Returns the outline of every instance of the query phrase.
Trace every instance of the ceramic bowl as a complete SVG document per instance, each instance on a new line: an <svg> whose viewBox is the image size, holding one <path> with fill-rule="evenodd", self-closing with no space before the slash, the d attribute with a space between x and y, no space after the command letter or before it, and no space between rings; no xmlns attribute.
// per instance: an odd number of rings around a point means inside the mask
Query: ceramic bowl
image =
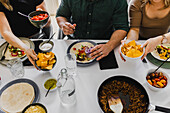
<svg viewBox="0 0 170 113"><path fill-rule="evenodd" d="M43 87L47 92L48 90L49 89L45 88L45 84L47 81L52 79L57 81L58 82L56 78L52 77L48 77L50 78L45 79L43 83ZM57 82L56 85L55 83L56 87L50 90L51 91L55 91L57 89Z"/></svg>
<svg viewBox="0 0 170 113"><path fill-rule="evenodd" d="M40 43L39 48L42 52L48 52L52 51L52 50L54 46L54 45L53 41L48 41L50 42L46 41L42 41L44 42ZM44 44L49 44L51 45L51 48L45 49L43 48ZM47 42L48 42L49 43L47 43Z"/></svg>
<svg viewBox="0 0 170 113"><path fill-rule="evenodd" d="M34 103L32 104L28 104L30 105L26 106L22 112L22 113L26 113L25 112L29 107L38 105L38 106L42 107L45 111L47 113L48 113L46 107L40 103Z"/></svg>
<svg viewBox="0 0 170 113"><path fill-rule="evenodd" d="M160 69L156 72L162 72L163 74L167 79L167 85L163 88L158 88L154 86L153 86L150 84L149 83L146 78L148 74L152 73L152 71L153 73L155 69L152 69L148 70L148 72L145 78L145 79L147 83L147 85L151 90L156 91L160 91L166 89L168 87L169 87L170 80L168 75Z"/></svg>
<svg viewBox="0 0 170 113"><path fill-rule="evenodd" d="M141 56L137 57L134 58L130 57L127 56L122 53L121 49L123 46L123 44L121 44L119 50L123 58L127 61L133 62L137 60L141 60L141 58L144 54L145 52L145 48L143 48L143 54ZM135 41L137 45L142 45L142 44L136 41ZM130 42L132 40L128 40L125 42L126 44Z"/></svg>

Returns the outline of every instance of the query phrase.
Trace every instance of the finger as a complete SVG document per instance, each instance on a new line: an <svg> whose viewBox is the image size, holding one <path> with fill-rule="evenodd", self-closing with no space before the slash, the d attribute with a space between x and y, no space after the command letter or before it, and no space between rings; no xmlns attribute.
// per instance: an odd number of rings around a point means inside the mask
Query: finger
<svg viewBox="0 0 170 113"><path fill-rule="evenodd" d="M142 48L146 47L148 43L148 41L147 41L140 47Z"/></svg>
<svg viewBox="0 0 170 113"><path fill-rule="evenodd" d="M76 27L76 24L73 24L74 27Z"/></svg>
<svg viewBox="0 0 170 113"><path fill-rule="evenodd" d="M145 58L149 51L146 49L144 54L141 59L142 60Z"/></svg>
<svg viewBox="0 0 170 113"><path fill-rule="evenodd" d="M120 50L119 48L118 52L120 55L121 59L125 62L126 61L123 57L120 51Z"/></svg>
<svg viewBox="0 0 170 113"><path fill-rule="evenodd" d="M64 29L63 32L65 35L69 35L71 33L69 31Z"/></svg>
<svg viewBox="0 0 170 113"><path fill-rule="evenodd" d="M35 63L33 59L29 56L27 56L29 60L37 70L39 70L35 65Z"/></svg>
<svg viewBox="0 0 170 113"><path fill-rule="evenodd" d="M98 45L93 48L92 48L90 52L92 52L92 53L100 49L103 45L104 44L99 44L101 45Z"/></svg>
<svg viewBox="0 0 170 113"><path fill-rule="evenodd" d="M121 40L121 44L125 43L127 41L125 40Z"/></svg>
<svg viewBox="0 0 170 113"><path fill-rule="evenodd" d="M99 48L99 45L96 45L96 46L92 48L90 52L94 52L95 51Z"/></svg>
<svg viewBox="0 0 170 113"><path fill-rule="evenodd" d="M36 11L44 11L40 8L37 8Z"/></svg>
<svg viewBox="0 0 170 113"><path fill-rule="evenodd" d="M66 24L64 27L63 25L63 30L65 30L73 32L74 30L68 26Z"/></svg>
<svg viewBox="0 0 170 113"><path fill-rule="evenodd" d="M106 56L103 54L101 56L96 59L98 61L102 59L102 58Z"/></svg>
<svg viewBox="0 0 170 113"><path fill-rule="evenodd" d="M37 55L33 49L32 51L35 57L35 60L37 60Z"/></svg>
<svg viewBox="0 0 170 113"><path fill-rule="evenodd" d="M37 60L37 59L36 55L32 54L31 56L33 60Z"/></svg>
<svg viewBox="0 0 170 113"><path fill-rule="evenodd" d="M91 54L92 58L95 57L96 58L98 56L104 54L102 52L102 48L101 48L97 50L92 53Z"/></svg>
<svg viewBox="0 0 170 113"><path fill-rule="evenodd" d="M102 52L98 52L98 53L92 56L92 59L96 58L104 54Z"/></svg>
<svg viewBox="0 0 170 113"><path fill-rule="evenodd" d="M73 34L75 32L73 31L69 31L69 34Z"/></svg>
<svg viewBox="0 0 170 113"><path fill-rule="evenodd" d="M76 29L74 28L76 27L71 24L67 22L66 24L69 28Z"/></svg>

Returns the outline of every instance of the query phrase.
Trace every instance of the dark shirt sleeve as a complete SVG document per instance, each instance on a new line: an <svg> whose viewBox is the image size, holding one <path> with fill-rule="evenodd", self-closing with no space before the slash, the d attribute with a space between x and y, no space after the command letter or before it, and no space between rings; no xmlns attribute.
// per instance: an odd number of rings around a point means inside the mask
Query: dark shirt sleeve
<svg viewBox="0 0 170 113"><path fill-rule="evenodd" d="M116 7L115 5L115 10L112 17L113 25L114 29L117 30L123 30L128 32L129 30L128 19L127 6L128 8L127 1L125 0L117 0Z"/></svg>
<svg viewBox="0 0 170 113"><path fill-rule="evenodd" d="M41 4L44 0L35 0L35 5L37 6Z"/></svg>
<svg viewBox="0 0 170 113"><path fill-rule="evenodd" d="M140 0L132 0L129 6L129 15L130 23L130 27L140 27L141 24L142 12Z"/></svg>
<svg viewBox="0 0 170 113"><path fill-rule="evenodd" d="M70 0L61 0L61 3L57 11L56 17L57 17L61 16L66 18L69 19L70 19L71 15L71 11L70 6L68 1Z"/></svg>

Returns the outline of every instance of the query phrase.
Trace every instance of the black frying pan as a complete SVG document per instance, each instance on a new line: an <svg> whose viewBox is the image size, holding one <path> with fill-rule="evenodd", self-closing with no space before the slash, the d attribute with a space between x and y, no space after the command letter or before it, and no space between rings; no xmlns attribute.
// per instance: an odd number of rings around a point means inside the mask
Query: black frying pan
<svg viewBox="0 0 170 113"><path fill-rule="evenodd" d="M136 88L140 90L142 95L144 95L144 101L146 101L146 109L145 113L147 113L151 111L151 110L162 111L160 112L170 113L170 109L168 108L166 108L158 106L150 105L149 97L146 91L142 85L137 81L129 77L118 75L119 76L114 76L107 79L101 84L98 90L98 96L97 94L98 98L98 102L100 106L100 107L104 113L107 113L105 112L104 112L103 108L103 104L100 102L100 98L99 98L103 89L103 85L104 86L110 83L114 80L116 80L128 83L134 85L135 85ZM152 106L152 108L149 107Z"/></svg>

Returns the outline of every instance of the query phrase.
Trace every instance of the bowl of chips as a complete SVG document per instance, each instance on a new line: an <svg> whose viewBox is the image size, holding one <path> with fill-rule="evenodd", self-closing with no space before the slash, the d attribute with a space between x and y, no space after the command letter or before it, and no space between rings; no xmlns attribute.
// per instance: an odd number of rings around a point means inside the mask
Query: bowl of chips
<svg viewBox="0 0 170 113"><path fill-rule="evenodd" d="M39 59L35 61L35 64L38 69L44 71L48 71L53 69L57 61L57 59L54 53L52 52L46 52L42 53L38 53L37 58Z"/></svg>
<svg viewBox="0 0 170 113"><path fill-rule="evenodd" d="M140 43L135 41L136 40L127 40L125 43L120 46L120 51L123 58L127 60L125 61L133 61L139 59L141 59L142 55L143 56L145 49L146 48L141 48L141 44Z"/></svg>

